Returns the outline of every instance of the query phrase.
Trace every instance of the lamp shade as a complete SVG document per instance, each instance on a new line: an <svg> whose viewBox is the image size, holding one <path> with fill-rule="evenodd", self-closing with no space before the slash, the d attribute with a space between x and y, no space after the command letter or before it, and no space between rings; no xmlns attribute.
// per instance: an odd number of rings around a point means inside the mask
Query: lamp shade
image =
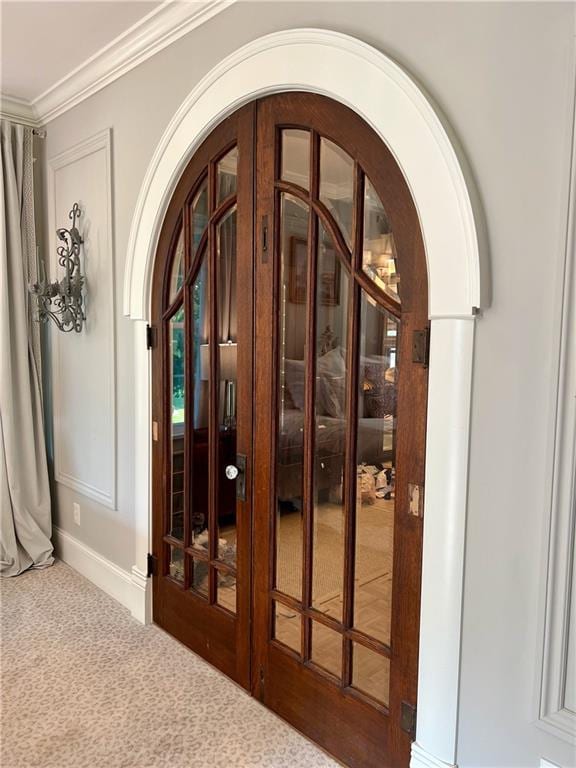
<svg viewBox="0 0 576 768"><path fill-rule="evenodd" d="M219 344L220 364L220 379L228 381L236 381L237 351L237 344L232 342L228 342Z"/></svg>
<svg viewBox="0 0 576 768"><path fill-rule="evenodd" d="M237 344L234 342L225 342L218 344L220 360L220 380L225 381L236 381L237 352ZM200 376L202 380L208 380L210 376L210 348L209 344L202 344L200 347Z"/></svg>

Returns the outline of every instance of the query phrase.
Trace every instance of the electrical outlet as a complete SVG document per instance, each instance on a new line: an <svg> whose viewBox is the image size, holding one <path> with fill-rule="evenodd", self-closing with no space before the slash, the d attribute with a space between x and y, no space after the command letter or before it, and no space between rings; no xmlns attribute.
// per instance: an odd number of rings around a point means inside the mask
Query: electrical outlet
<svg viewBox="0 0 576 768"><path fill-rule="evenodd" d="M73 518L75 523L79 526L81 525L81 516L80 505L74 501L73 506Z"/></svg>

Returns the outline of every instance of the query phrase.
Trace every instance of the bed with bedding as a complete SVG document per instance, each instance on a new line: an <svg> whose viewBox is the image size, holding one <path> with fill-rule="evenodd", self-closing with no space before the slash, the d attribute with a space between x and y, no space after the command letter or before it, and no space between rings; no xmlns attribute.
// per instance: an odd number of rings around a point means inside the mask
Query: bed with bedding
<svg viewBox="0 0 576 768"><path fill-rule="evenodd" d="M301 410L285 410L279 431L278 464L278 498L284 500L298 498L302 492L303 432L304 415ZM345 419L319 415L317 422L315 445L316 462L315 467L317 490L323 491L340 486L342 479L342 470L345 453L346 423ZM394 419L390 414L381 418L360 418L358 422L358 464L379 465L392 460Z"/></svg>
<svg viewBox="0 0 576 768"><path fill-rule="evenodd" d="M348 423L346 419L344 398L346 382L345 357L341 349L337 346L318 359L316 387L315 486L319 493L341 488ZM395 399L396 387L389 374L388 360L372 357L361 360L361 380L362 394L359 404L357 447L357 464L379 466L393 460L395 437ZM277 490L280 501L297 500L302 493L304 418L304 361L285 360L283 403L279 416L278 464Z"/></svg>

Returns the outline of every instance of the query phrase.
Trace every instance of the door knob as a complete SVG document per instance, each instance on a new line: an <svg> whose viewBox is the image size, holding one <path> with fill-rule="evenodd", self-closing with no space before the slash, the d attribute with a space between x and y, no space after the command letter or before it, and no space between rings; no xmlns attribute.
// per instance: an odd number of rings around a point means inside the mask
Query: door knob
<svg viewBox="0 0 576 768"><path fill-rule="evenodd" d="M241 501L246 501L246 477L247 457L242 454L236 454L236 464L228 464L225 468L225 475L228 480L236 481L236 498Z"/></svg>
<svg viewBox="0 0 576 768"><path fill-rule="evenodd" d="M225 471L226 477L230 480L234 480L238 477L239 473L239 469L234 465L230 464L226 466Z"/></svg>

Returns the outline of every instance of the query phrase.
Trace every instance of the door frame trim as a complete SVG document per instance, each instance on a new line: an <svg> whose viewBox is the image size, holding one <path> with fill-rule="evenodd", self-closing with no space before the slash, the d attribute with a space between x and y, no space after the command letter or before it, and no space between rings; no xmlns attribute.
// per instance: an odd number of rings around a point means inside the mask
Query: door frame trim
<svg viewBox="0 0 576 768"><path fill-rule="evenodd" d="M446 123L418 85L391 59L362 41L333 31L304 29L279 32L257 39L225 58L190 93L168 126L154 154L142 185L131 226L124 284L124 313L134 320L135 364L134 496L136 568L142 570L149 550L151 523L150 364L145 342L146 322L149 318L152 270L160 228L175 185L196 148L221 120L247 102L280 91L301 90L323 94L350 107L366 120L392 151L408 183L418 212L428 264L431 331L419 664L417 737L412 750L411 768L457 765L456 754L471 397L475 318L489 306L488 256L483 215L466 163Z"/></svg>

